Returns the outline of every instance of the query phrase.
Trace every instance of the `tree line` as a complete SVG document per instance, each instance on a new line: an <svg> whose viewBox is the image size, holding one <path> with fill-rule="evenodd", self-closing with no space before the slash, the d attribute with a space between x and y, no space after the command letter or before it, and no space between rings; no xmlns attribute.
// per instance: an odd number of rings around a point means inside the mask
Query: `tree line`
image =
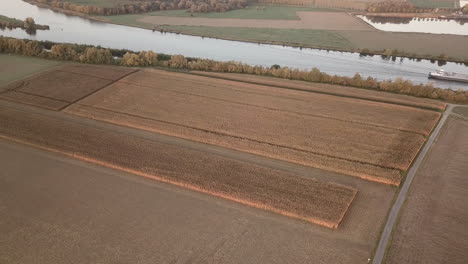
<svg viewBox="0 0 468 264"><path fill-rule="evenodd" d="M238 62L221 62L207 59L187 58L181 55L173 55L157 54L152 51L133 52L126 50L108 49L86 45L66 44L58 44L50 42L43 42L32 40L24 40L5 37L0 37L0 53L12 53L51 59L71 61L83 63L117 65L137 67L135 66L164 67L177 69L207 71L229 73L241 73L275 77L279 78L331 84L390 92L460 103L468 103L468 91L436 88L431 84L415 84L410 81L399 78L393 80L379 81L372 77L365 78L357 74L351 77L332 75L322 72L317 68L307 71L275 65L271 67L259 66L254 66Z"/></svg>
<svg viewBox="0 0 468 264"><path fill-rule="evenodd" d="M106 7L91 5L77 4L63 0L27 0L30 2L44 4L53 7L89 15L109 15L132 14L142 13L163 10L171 10L182 9L192 13L203 12L225 12L231 10L244 8L248 5L247 0L131 0L130 2L120 3L118 1L114 7Z"/></svg>
<svg viewBox="0 0 468 264"><path fill-rule="evenodd" d="M383 13L430 13L434 10L431 8L421 8L417 7L409 2L405 1L395 0L386 0L382 2L369 3L367 10L368 12Z"/></svg>

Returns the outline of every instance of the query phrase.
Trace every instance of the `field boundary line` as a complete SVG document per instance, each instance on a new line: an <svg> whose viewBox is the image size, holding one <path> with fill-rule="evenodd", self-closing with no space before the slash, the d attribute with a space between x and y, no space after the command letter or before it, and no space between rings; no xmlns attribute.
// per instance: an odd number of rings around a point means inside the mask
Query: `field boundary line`
<svg viewBox="0 0 468 264"><path fill-rule="evenodd" d="M388 247L393 230L398 220L401 209L407 197L408 191L412 183L414 178L425 158L439 134L446 121L450 115L454 106L452 104L448 104L446 111L443 114L437 126L432 133L415 161L413 165L409 170L407 174L406 179L401 187L400 191L390 211L384 228L381 235L377 248L376 248L372 264L382 264L384 260L385 254Z"/></svg>
<svg viewBox="0 0 468 264"><path fill-rule="evenodd" d="M61 111L70 106L96 93L113 84L130 75L134 73L139 71L141 69L133 69L132 71L114 80L100 88L96 89L96 90L73 101L68 105L65 106L57 110L57 111ZM78 75L80 75L79 73Z"/></svg>
<svg viewBox="0 0 468 264"><path fill-rule="evenodd" d="M294 90L307 92L312 93L324 94L328 95L361 100L374 102L391 104L421 109L433 111L438 112L442 112L445 110L436 108L410 104L404 103L400 103L389 101L362 97L323 91L315 91L311 90L279 85L262 83L260 82L244 80L241 81L233 78L210 75L209 74L197 73L190 71L186 72L176 71L172 72L177 72L189 74L206 77L211 77L224 80L234 81L247 83L251 84L262 85L276 88ZM346 86L342 86L342 87L372 91L379 93L385 93L396 94L404 96L408 96L421 99L430 99L428 98L416 97L408 95L383 91L361 88ZM314 84L323 84L325 83L311 82L309 83ZM287 79L277 78L283 80L289 80ZM332 84L326 84L329 85L334 85ZM251 76L256 76L255 74Z"/></svg>
<svg viewBox="0 0 468 264"><path fill-rule="evenodd" d="M65 100L57 99L55 98L42 95L40 95L32 93L16 90L11 90L11 92L15 92L24 94L28 95L35 96L43 98L52 100L61 102L69 104L70 102Z"/></svg>
<svg viewBox="0 0 468 264"><path fill-rule="evenodd" d="M179 91L176 91L164 88L158 88L158 89L166 91L173 93L183 94L193 96L210 99L241 105L248 106L270 110L298 115L314 117L322 119L326 119L338 121L342 122L347 123L357 124L366 126L382 128L420 135L426 137L427 135L422 132L412 131L413 130L404 129L371 123L359 122L360 121L347 120L324 115L312 114L305 113L275 108L270 107L251 104L232 101L227 99L223 99L202 95ZM120 81L123 83L149 88L153 88L153 87L146 85L139 84L127 81ZM252 94L256 94L266 96L272 96L267 94L254 93ZM231 89L235 91L244 92L238 90ZM274 96L280 98L285 98L280 96ZM203 84L206 86L216 86ZM299 101L309 102L305 100L301 100ZM287 99L294 100L296 99L288 98Z"/></svg>

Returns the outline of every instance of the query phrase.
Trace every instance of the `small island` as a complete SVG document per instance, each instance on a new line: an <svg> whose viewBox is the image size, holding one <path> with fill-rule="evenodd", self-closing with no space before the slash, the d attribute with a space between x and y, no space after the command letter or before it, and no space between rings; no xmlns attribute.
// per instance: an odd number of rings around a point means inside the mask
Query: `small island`
<svg viewBox="0 0 468 264"><path fill-rule="evenodd" d="M48 30L50 29L48 25L44 25L36 24L33 18L29 17L27 18L23 21L15 18L11 18L4 16L0 15L0 29L2 29L9 28L7 29L20 28L25 30L28 32L34 32L37 30Z"/></svg>

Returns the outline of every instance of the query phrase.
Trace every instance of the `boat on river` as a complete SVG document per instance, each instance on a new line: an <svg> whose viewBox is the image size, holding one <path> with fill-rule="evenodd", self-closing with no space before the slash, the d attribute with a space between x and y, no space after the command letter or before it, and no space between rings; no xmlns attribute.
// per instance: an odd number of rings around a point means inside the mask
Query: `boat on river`
<svg viewBox="0 0 468 264"><path fill-rule="evenodd" d="M451 72L447 72L443 70L438 70L435 72L430 72L428 77L430 78L444 80L450 81L463 82L468 83L468 74L462 74Z"/></svg>

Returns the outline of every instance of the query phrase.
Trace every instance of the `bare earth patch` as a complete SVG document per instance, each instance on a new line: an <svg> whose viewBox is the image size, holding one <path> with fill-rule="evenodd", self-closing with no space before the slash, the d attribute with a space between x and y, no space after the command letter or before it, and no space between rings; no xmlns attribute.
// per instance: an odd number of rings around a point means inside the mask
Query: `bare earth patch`
<svg viewBox="0 0 468 264"><path fill-rule="evenodd" d="M374 28L361 20L347 13L335 12L297 12L297 14L300 18L300 20L276 20L254 19L211 18L174 17L160 16L146 16L136 21L156 25L176 25L199 26L226 27L262 28L274 28L307 29L336 30L375 30Z"/></svg>
<svg viewBox="0 0 468 264"><path fill-rule="evenodd" d="M439 116L437 112L387 104L306 92L289 90L190 75L152 70L146 70L131 75L66 109L70 113L106 121L248 152L390 184L398 185L401 178L400 171L406 171L425 140L424 134L429 133Z"/></svg>
<svg viewBox="0 0 468 264"><path fill-rule="evenodd" d="M460 119L451 117L447 121L437 141L433 146L423 166L416 176L413 183L396 229L393 236L392 244L389 251L386 263L430 263L466 263L468 256L468 230L466 225L468 217L468 122Z"/></svg>

